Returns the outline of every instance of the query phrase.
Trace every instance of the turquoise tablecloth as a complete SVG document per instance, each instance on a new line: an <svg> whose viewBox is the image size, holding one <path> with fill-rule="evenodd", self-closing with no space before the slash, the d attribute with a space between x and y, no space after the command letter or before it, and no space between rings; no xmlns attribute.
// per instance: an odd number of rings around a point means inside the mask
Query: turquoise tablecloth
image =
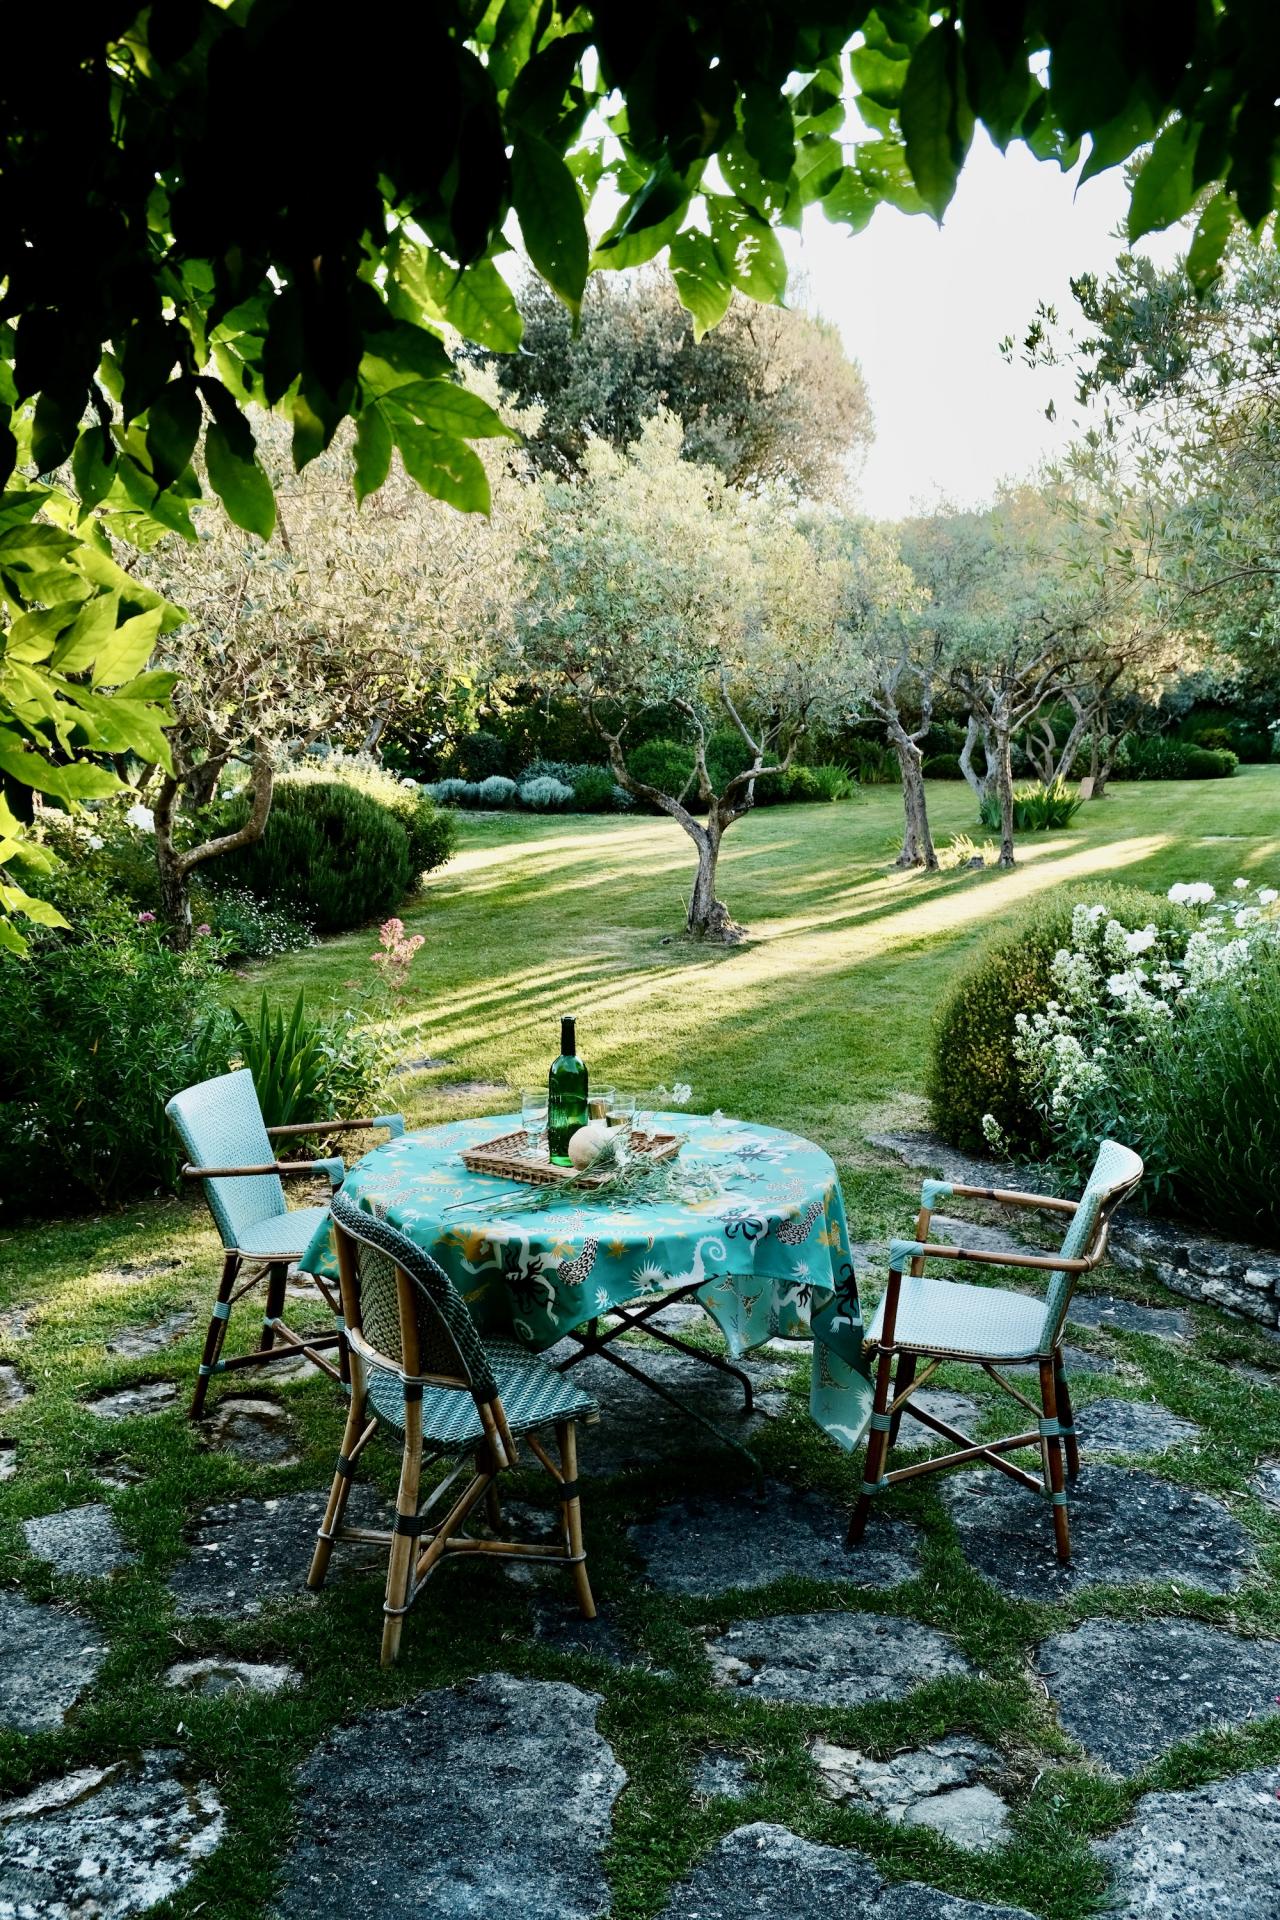
<svg viewBox="0 0 1280 1920"><path fill-rule="evenodd" d="M357 1201L376 1198L388 1221L434 1257L447 1271L484 1331L510 1335L538 1350L555 1344L566 1332L623 1303L701 1282L697 1296L720 1328L734 1358L776 1336L815 1341L810 1411L818 1425L847 1450L859 1444L871 1409L871 1388L862 1354L862 1323L841 1192L833 1162L817 1145L786 1131L714 1117L671 1113L659 1123L688 1136L678 1163L681 1168L712 1165L721 1184L716 1194L638 1204L580 1200L521 1215L514 1183L467 1171L459 1152L520 1126L517 1115L472 1119L406 1134L369 1152L347 1174L343 1192ZM327 1223L314 1237L299 1266L331 1279L336 1272ZM470 1210L506 1191L514 1194L511 1211Z"/></svg>

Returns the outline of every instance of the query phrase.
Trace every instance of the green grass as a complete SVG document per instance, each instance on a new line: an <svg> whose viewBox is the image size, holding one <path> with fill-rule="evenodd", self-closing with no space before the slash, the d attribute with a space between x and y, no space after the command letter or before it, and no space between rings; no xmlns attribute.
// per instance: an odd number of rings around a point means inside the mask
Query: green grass
<svg viewBox="0 0 1280 1920"><path fill-rule="evenodd" d="M377 1669L377 1580L364 1573L336 1581L323 1600L232 1625L174 1622L165 1585L190 1517L213 1500L324 1485L340 1429L332 1390L321 1379L280 1388L302 1430L305 1457L295 1469L256 1469L207 1451L179 1413L108 1427L84 1410L86 1394L134 1380L191 1377L217 1269L216 1238L195 1203L163 1198L112 1214L0 1233L0 1306L30 1310L30 1338L0 1345L32 1391L2 1422L19 1439L19 1474L0 1488L0 1558L31 1597L53 1597L54 1582L23 1550L21 1519L103 1496L94 1461L123 1456L144 1476L109 1498L138 1561L106 1583L62 1583L112 1649L98 1683L63 1730L29 1739L0 1732L0 1796L144 1744L181 1749L216 1783L229 1812L228 1843L166 1912L255 1920L267 1910L294 1768L336 1720L499 1665L516 1675L568 1677L605 1695L600 1721L629 1776L607 1858L617 1920L658 1913L671 1883L717 1835L748 1819L778 1819L815 1839L865 1848L886 1871L1061 1920L1083 1920L1104 1892L1087 1843L1123 1818L1138 1793L1280 1759L1280 1720L1185 1743L1135 1784L1113 1783L1086 1766L1056 1728L1027 1662L1039 1639L1089 1614L1180 1613L1280 1635L1280 1519L1247 1493L1256 1459L1280 1452L1280 1393L1252 1386L1223 1362L1275 1363L1275 1348L1241 1323L1195 1308L1196 1340L1183 1349L1131 1335L1081 1337L1124 1358L1120 1379L1082 1377L1077 1396L1151 1395L1203 1425L1203 1442L1167 1457L1162 1473L1224 1497L1258 1539L1260 1573L1235 1597L1097 1589L1049 1609L998 1597L964 1565L933 1483L912 1483L892 1503L926 1530L921 1577L887 1596L795 1575L769 1590L696 1601L653 1594L640 1584L625 1529L679 1491L662 1470L590 1487L588 1538L596 1587L650 1662L634 1672L556 1654L529 1635L526 1596L491 1568L448 1568L408 1621L399 1669ZM1280 769L1245 769L1233 782L1121 786L1062 833L1025 839L1015 873L903 875L890 871L899 796L881 789L850 805L758 812L730 834L720 893L753 937L736 951L700 950L678 938L691 866L686 839L664 821L464 816L462 852L404 919L427 937L399 1021L404 1056L449 1063L405 1075L396 1098L416 1124L507 1107L511 1096L462 1082L537 1083L557 1042L559 1013L577 1013L581 1048L598 1082L691 1081L696 1105L790 1126L821 1141L838 1160L854 1236L881 1242L913 1217L913 1183L866 1136L924 1118L919 1088L931 1008L960 957L1028 897L1061 882L1116 877L1162 889L1177 879L1270 881L1280 869ZM977 1676L855 1712L766 1705L711 1688L701 1639L732 1618L815 1607L906 1613L955 1634ZM815 1734L885 1753L959 1727L1000 1746L1021 1782L1015 1844L996 1856L967 1857L921 1830L897 1829L833 1805L816 1790L805 1750ZM348 936L228 983L239 1004L287 1003L303 983L313 1004L341 1004L367 973L373 937ZM791 1374L789 1409L758 1446L769 1474L821 1491L845 1512L855 1471L807 1421L804 1363ZM170 1661L217 1650L293 1660L307 1677L297 1695L197 1701L161 1686ZM715 1743L749 1754L761 1784L747 1804L696 1803L688 1782L699 1751ZM114 1329L185 1306L198 1314L194 1333L155 1362L122 1362L104 1350ZM973 829L971 801L963 786L931 786L936 834ZM984 1432L1010 1431L997 1402L956 1369L947 1382L983 1398ZM702 1457L698 1484L734 1476L731 1458ZM1151 1298L1141 1286L1109 1274L1103 1285ZM252 1311L232 1323L239 1345L250 1339Z"/></svg>

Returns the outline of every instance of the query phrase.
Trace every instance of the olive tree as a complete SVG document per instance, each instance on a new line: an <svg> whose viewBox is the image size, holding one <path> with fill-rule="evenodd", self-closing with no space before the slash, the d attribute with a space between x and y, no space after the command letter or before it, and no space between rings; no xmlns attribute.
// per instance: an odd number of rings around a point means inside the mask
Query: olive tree
<svg viewBox="0 0 1280 1920"><path fill-rule="evenodd" d="M724 834L752 809L760 782L788 770L812 713L838 706L851 669L837 626L842 565L810 546L781 502L751 498L728 486L717 470L682 459L680 423L660 412L625 453L600 440L588 444L578 481L543 479L544 514L525 556L514 666L521 677L570 691L596 728L620 786L673 819L694 843L698 860L685 923L693 936L731 942L742 932L717 894L717 865ZM665 786L637 771L633 737L637 718L657 713L683 734L691 749L688 776ZM718 773L709 753L713 735L727 729L738 746L736 770Z"/></svg>

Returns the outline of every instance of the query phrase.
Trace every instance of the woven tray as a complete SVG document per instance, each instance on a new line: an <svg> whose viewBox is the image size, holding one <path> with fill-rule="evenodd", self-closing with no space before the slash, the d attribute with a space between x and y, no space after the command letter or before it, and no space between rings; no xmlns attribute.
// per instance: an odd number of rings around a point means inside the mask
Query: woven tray
<svg viewBox="0 0 1280 1920"><path fill-rule="evenodd" d="M545 1138L533 1139L522 1129L463 1151L460 1158L470 1171L499 1176L537 1186L553 1186L572 1179L578 1185L603 1185L613 1177L610 1170L595 1174L551 1164ZM632 1130L629 1143L631 1154L656 1164L674 1157L683 1142L683 1136L666 1132L645 1134Z"/></svg>

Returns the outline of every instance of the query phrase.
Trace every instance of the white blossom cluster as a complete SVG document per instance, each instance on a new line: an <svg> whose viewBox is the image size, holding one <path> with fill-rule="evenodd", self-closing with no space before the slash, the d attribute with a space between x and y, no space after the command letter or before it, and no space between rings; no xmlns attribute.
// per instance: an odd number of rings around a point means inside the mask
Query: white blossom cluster
<svg viewBox="0 0 1280 1920"><path fill-rule="evenodd" d="M1280 893L1275 887L1250 888L1247 880L1237 879L1228 898L1219 901L1215 887L1203 882L1179 883L1167 891L1170 902L1199 910L1202 922L1191 933L1150 923L1131 929L1110 914L1105 904L1078 905L1073 912L1069 945L1058 950L1051 965L1054 994L1042 1012L1017 1014L1013 1050L1029 1095L1057 1136L1105 1125L1107 1095L1116 1060L1146 1046L1186 1002L1217 983L1246 977L1262 945L1280 945L1280 919L1274 910ZM993 1116L986 1115L982 1126L990 1144L999 1150L1005 1144Z"/></svg>

